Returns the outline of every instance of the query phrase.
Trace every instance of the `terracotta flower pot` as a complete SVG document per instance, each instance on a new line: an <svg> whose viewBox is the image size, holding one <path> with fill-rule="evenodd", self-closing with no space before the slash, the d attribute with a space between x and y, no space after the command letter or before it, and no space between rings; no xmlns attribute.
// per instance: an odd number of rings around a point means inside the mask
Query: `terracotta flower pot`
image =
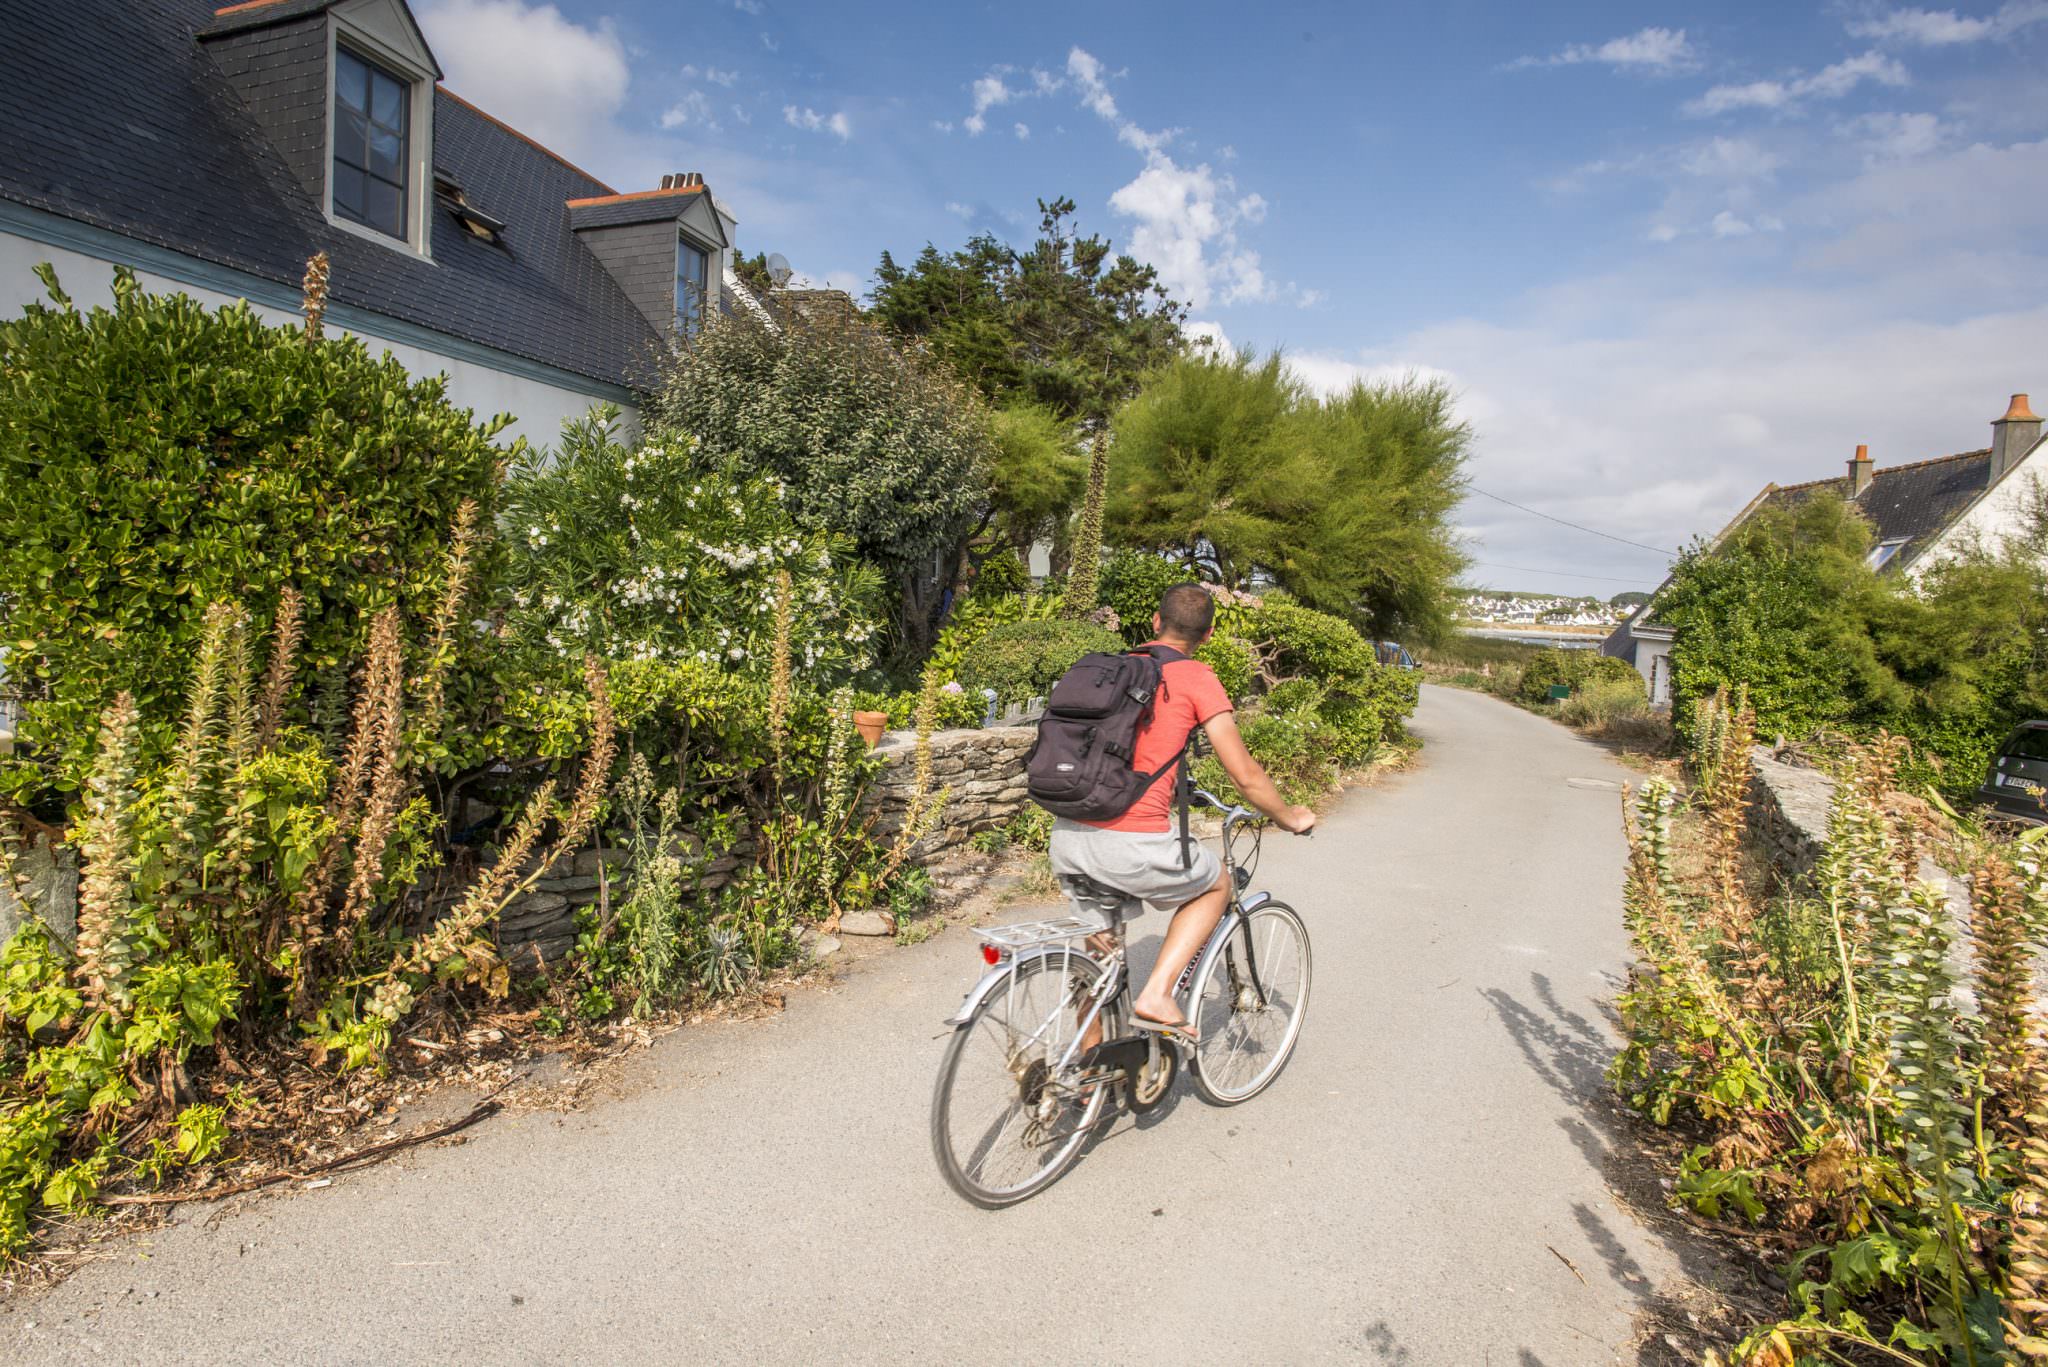
<svg viewBox="0 0 2048 1367"><path fill-rule="evenodd" d="M888 726L888 715L882 712L864 711L854 711L853 720L856 729L870 748L878 744Z"/></svg>

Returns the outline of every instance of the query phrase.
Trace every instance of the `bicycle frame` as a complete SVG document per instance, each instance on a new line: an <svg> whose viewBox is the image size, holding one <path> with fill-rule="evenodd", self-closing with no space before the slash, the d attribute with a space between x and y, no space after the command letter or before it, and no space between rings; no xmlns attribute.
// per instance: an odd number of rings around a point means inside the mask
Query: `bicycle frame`
<svg viewBox="0 0 2048 1367"><path fill-rule="evenodd" d="M1186 980L1192 983L1218 954L1231 954L1230 937L1272 895L1263 891L1243 894L1239 888L1231 838L1236 827L1256 815L1243 808L1231 808L1204 790L1197 790L1192 796L1202 804L1225 812L1222 845L1223 863L1230 887L1230 903L1191 964ZM1006 953L1003 962L989 969L968 992L957 1010L945 1023L955 1027L966 1024L984 1001L1013 978L1020 966L1029 961L1068 956L1075 952L1068 944L1047 944ZM1124 987L1120 971L1124 957L1122 917L1111 926L1104 925L1101 931L1115 930L1118 944L1109 956L1092 956L1105 968L1088 1015L1076 1033L1077 1042L1100 1015L1110 995ZM1266 993L1258 977L1255 951L1248 935L1245 944L1248 974L1262 1005ZM1071 1061L1072 1046L1058 1064L1063 1068Z"/></svg>

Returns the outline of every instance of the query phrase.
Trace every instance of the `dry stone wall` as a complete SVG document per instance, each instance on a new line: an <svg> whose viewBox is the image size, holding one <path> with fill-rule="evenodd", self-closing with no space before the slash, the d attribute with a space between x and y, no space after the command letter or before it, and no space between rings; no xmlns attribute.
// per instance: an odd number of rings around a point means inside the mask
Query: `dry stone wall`
<svg viewBox="0 0 2048 1367"><path fill-rule="evenodd" d="M1801 880L1812 872L1826 844L1834 784L1824 773L1778 760L1768 747L1757 746L1752 754L1753 770L1748 817L1749 831L1787 881Z"/></svg>

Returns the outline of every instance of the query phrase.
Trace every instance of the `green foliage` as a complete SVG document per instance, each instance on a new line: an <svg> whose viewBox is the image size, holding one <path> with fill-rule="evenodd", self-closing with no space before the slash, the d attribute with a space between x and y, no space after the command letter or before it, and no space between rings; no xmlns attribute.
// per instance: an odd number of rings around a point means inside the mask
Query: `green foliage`
<svg viewBox="0 0 2048 1367"><path fill-rule="evenodd" d="M1016 622L994 628L969 652L960 669L960 682L971 692L992 688L1002 704L1048 695L1053 683L1085 654L1122 651L1124 644L1122 638L1091 623L1061 619Z"/></svg>
<svg viewBox="0 0 2048 1367"><path fill-rule="evenodd" d="M971 591L978 598L995 598L1027 595L1031 588L1030 577L1023 560L1016 551L1005 548L992 553L979 562Z"/></svg>
<svg viewBox="0 0 2048 1367"><path fill-rule="evenodd" d="M1746 689L1763 735L1799 738L1830 730L1866 735L1888 729L1915 742L1910 780L1963 794L1981 782L1992 751L2015 722L2048 713L2048 659L2037 646L2048 626L2048 571L2039 554L2048 520L2037 509L2033 529L2003 546L1973 549L1927 571L1917 585L1902 575L1877 573L1866 562L1871 533L1854 508L1831 496L1817 494L1791 509L1766 508L1716 547L1697 547L1681 561L1656 613L1677 631L1673 648L1674 714L1686 729L1699 701L1723 686Z"/></svg>
<svg viewBox="0 0 2048 1367"><path fill-rule="evenodd" d="M611 659L697 662L758 674L766 669L774 623L776 575L787 572L793 583L792 652L806 676L824 687L870 664L878 581L845 536L801 527L790 510L785 487L777 478L704 468L694 441L653 441L631 448L615 440L615 414L605 411L566 426L557 452L527 458L516 467L506 487L504 516L512 641L533 656L578 661L586 651Z"/></svg>
<svg viewBox="0 0 2048 1367"><path fill-rule="evenodd" d="M1100 601L1116 613L1125 641L1134 646L1153 639L1152 620L1167 589L1192 580L1188 570L1158 555L1124 548L1113 553L1103 567L1100 582Z"/></svg>
<svg viewBox="0 0 2048 1367"><path fill-rule="evenodd" d="M244 303L210 310L184 295L150 296L120 270L112 309L75 310L45 271L52 298L0 327L0 468L16 495L0 501L0 641L10 682L26 699L19 735L31 751L0 782L29 802L83 782L101 712L123 690L136 698L145 760L167 752L207 604L232 597L267 615L285 586L298 587L308 604L303 657L314 671L339 667L360 649L369 614L393 600L419 611L437 594L446 533L461 502L474 499L488 511L503 451L491 442L503 420L480 425L447 402L441 380L413 381L395 358L374 358L358 338L307 341L298 329L271 327Z"/></svg>
<svg viewBox="0 0 2048 1367"><path fill-rule="evenodd" d="M936 891L930 873L922 867L906 867L892 882L889 893L888 904L890 914L898 923L924 915L931 910Z"/></svg>
<svg viewBox="0 0 2048 1367"><path fill-rule="evenodd" d="M1046 408L1026 403L1012 403L991 413L992 444L987 469L990 491L988 530L1015 554L1027 553L1034 541L1054 536L1082 498L1087 472L1087 461L1077 450L1072 425ZM1020 592L1027 583L1015 585Z"/></svg>
<svg viewBox="0 0 2048 1367"><path fill-rule="evenodd" d="M697 458L710 469L728 469L741 478L773 478L786 488L788 511L800 528L845 536L896 590L899 646L914 656L928 645L950 569L989 502L988 466L994 451L982 403L945 373L897 346L864 322L784 320L779 327L743 313L713 319L691 346L675 353L648 416L653 441L674 448L695 439Z"/></svg>
<svg viewBox="0 0 2048 1367"><path fill-rule="evenodd" d="M885 252L876 270L875 317L897 337L918 341L968 383L1002 405L1024 400L1068 421L1103 422L1115 405L1135 391L1143 376L1179 352L1184 311L1160 286L1154 269L1125 254L1112 258L1109 242L1094 236L1078 237L1069 222L1075 207L1071 199L1040 200L1040 236L1031 247L1016 250L984 234L946 255L928 244L907 269Z"/></svg>
<svg viewBox="0 0 2048 1367"><path fill-rule="evenodd" d="M1550 648L1536 655L1521 672L1516 693L1518 700L1533 706L1551 702L1550 689L1560 684L1576 693L1597 683L1614 696L1632 694L1640 701L1647 702L1647 689L1640 673L1627 661L1602 655L1597 650Z"/></svg>
<svg viewBox="0 0 2048 1367"><path fill-rule="evenodd" d="M1114 543L1157 551L1228 587L1247 588L1258 574L1268 577L1306 604L1362 624L1379 636L1434 637L1453 621L1454 582L1465 565L1448 520L1462 493L1470 431L1451 416L1451 396L1444 386L1414 380L1354 388L1320 400L1274 354L1260 363L1248 352L1236 356L1183 358L1159 373L1114 416L1108 535Z"/></svg>
<svg viewBox="0 0 2048 1367"><path fill-rule="evenodd" d="M1258 663L1251 645L1235 635L1218 633L1196 650L1194 658L1210 667L1227 693L1235 700L1250 696L1257 676Z"/></svg>

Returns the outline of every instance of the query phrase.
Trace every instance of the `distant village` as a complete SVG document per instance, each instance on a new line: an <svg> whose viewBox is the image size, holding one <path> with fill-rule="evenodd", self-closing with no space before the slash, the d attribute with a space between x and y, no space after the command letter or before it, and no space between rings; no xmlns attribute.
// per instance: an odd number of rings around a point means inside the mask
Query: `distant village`
<svg viewBox="0 0 2048 1367"><path fill-rule="evenodd" d="M1607 628L1626 618L1646 597L1641 593L1623 593L1608 601L1590 597L1568 597L1483 589L1464 590L1465 622L1476 625Z"/></svg>

